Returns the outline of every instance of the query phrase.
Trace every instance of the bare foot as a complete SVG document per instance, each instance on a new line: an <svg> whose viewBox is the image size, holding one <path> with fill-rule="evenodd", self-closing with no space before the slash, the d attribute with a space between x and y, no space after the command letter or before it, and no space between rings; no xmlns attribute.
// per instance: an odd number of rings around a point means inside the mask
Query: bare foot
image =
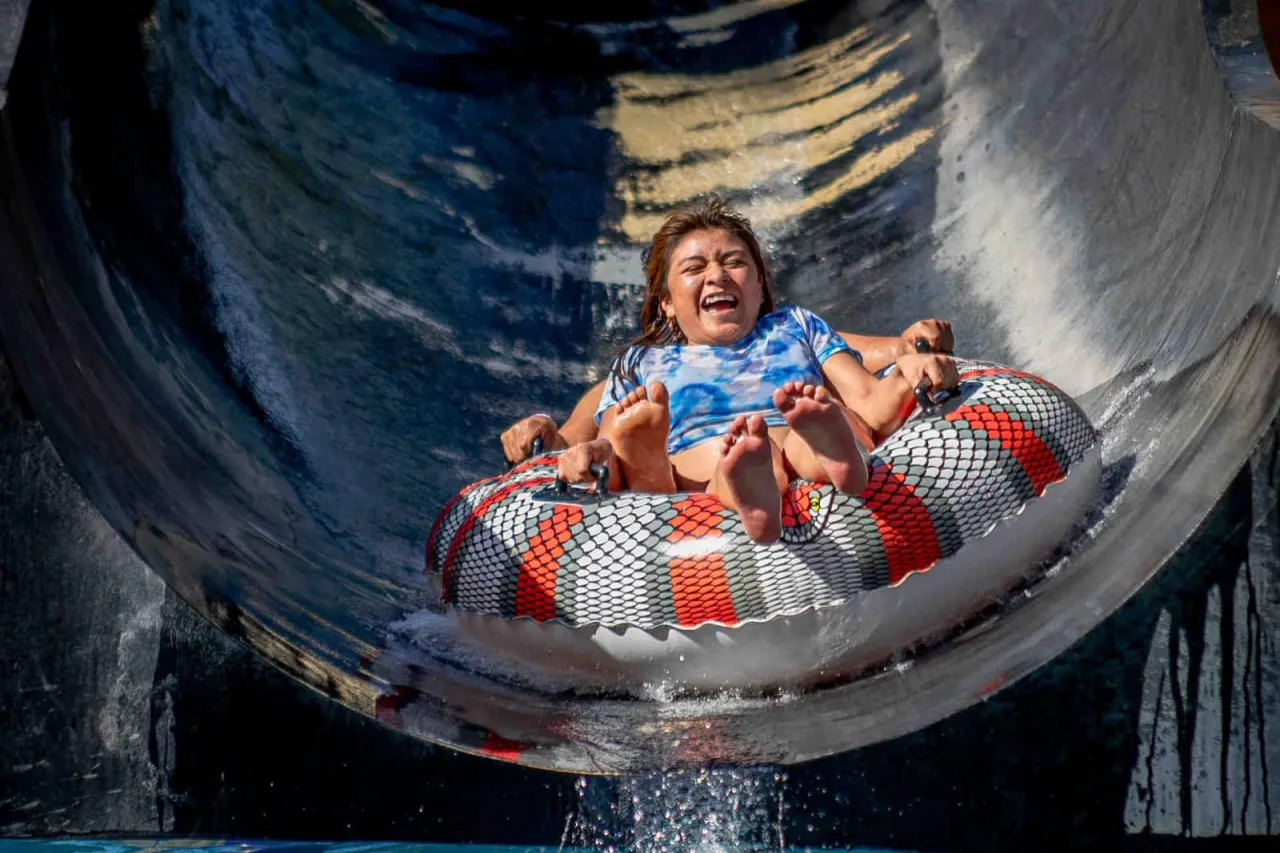
<svg viewBox="0 0 1280 853"><path fill-rule="evenodd" d="M677 489L667 446L670 425L669 392L661 382L655 382L634 391L613 406L617 416L608 427L601 429L600 436L609 441L618 464L612 488L621 488L623 475L626 486L637 491L663 493L674 493Z"/></svg>
<svg viewBox="0 0 1280 853"><path fill-rule="evenodd" d="M824 479L843 492L855 494L864 490L867 480L867 467L853 432L843 413L824 387L794 382L789 382L774 393L774 402L795 434L809 447ZM810 473L797 468L797 472L806 477Z"/></svg>
<svg viewBox="0 0 1280 853"><path fill-rule="evenodd" d="M733 423L724 441L722 459L713 482L713 491L740 514L745 531L751 540L767 545L778 540L782 530L780 488L773 468L773 451L765 421L757 415L748 419L740 416Z"/></svg>
<svg viewBox="0 0 1280 853"><path fill-rule="evenodd" d="M613 448L606 439L596 439L571 446L557 458L558 476L567 483L585 483L595 485L596 479L590 472L591 465L597 463L605 465L609 468L612 478L612 472L615 467Z"/></svg>

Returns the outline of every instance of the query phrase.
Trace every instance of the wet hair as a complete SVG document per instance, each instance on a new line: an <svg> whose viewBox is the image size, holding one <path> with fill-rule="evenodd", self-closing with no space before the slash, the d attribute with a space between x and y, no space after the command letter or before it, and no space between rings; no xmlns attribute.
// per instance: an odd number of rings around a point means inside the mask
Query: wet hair
<svg viewBox="0 0 1280 853"><path fill-rule="evenodd" d="M636 368L647 347L685 343L687 338L674 319L668 320L662 309L662 300L669 295L667 280L677 247L688 234L698 231L722 230L737 238L745 245L760 276L763 298L759 316L771 313L775 306L770 272L758 239L746 217L734 210L719 196L701 198L669 215L655 234L644 256L646 288L640 319L641 333L630 342L616 361L610 376L611 381L625 380L632 384L638 384Z"/></svg>

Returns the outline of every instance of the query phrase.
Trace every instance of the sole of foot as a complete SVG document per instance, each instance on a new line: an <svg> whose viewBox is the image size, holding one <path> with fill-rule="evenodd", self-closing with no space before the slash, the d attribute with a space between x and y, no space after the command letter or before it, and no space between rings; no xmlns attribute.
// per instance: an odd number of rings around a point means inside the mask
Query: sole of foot
<svg viewBox="0 0 1280 853"><path fill-rule="evenodd" d="M843 413L824 387L792 382L775 392L774 401L792 430L809 446L828 481L839 490L849 493L860 492L865 485L866 467L853 431Z"/></svg>
<svg viewBox="0 0 1280 853"><path fill-rule="evenodd" d="M773 452L765 421L757 415L748 420L741 418L734 423L726 440L726 448L719 468L729 500L739 513L746 533L754 541L765 545L777 541L781 534L781 498L773 467Z"/></svg>
<svg viewBox="0 0 1280 853"><path fill-rule="evenodd" d="M616 416L606 433L627 486L635 491L666 493L676 492L675 479L667 449L667 443L670 427L669 393L663 384L655 382L633 391L615 405Z"/></svg>

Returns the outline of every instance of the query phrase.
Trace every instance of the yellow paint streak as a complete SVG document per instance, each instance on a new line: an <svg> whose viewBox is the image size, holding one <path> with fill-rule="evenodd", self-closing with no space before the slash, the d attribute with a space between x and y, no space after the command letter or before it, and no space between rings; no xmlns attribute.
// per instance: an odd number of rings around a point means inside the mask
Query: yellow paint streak
<svg viewBox="0 0 1280 853"><path fill-rule="evenodd" d="M935 134L935 128L919 129L857 158L846 173L802 197L796 186L802 177L846 154L861 140L894 126L919 98L913 91L892 97L904 80L898 71L874 71L910 37L906 34L869 40L861 28L831 42L762 66L719 75L629 73L615 77L616 104L601 113L601 123L615 132L621 152L631 166L616 188L627 209L620 226L629 239L645 243L664 217L660 211L707 192L758 189L770 198L749 211L756 225L766 227L829 202L898 166Z"/></svg>
<svg viewBox="0 0 1280 853"><path fill-rule="evenodd" d="M751 187L778 178L780 172L799 174L796 164L802 164L805 170L816 168L847 152L855 142L868 134L887 126L900 117L917 99L914 94L849 116L838 123L792 140L721 152L715 160L674 165L654 173L640 173L631 178L631 188L636 198L650 203L667 204L729 187Z"/></svg>
<svg viewBox="0 0 1280 853"><path fill-rule="evenodd" d="M865 186L877 178L898 167L934 136L937 128L927 127L912 132L890 144L869 152L856 160L848 172L835 181L817 189L804 197L791 200L781 200L769 205L768 221L775 222L790 218L816 207L821 207L834 202L847 193Z"/></svg>
<svg viewBox="0 0 1280 853"><path fill-rule="evenodd" d="M849 170L837 179L802 196L793 198L769 197L739 208L757 228L766 228L785 222L809 211L833 203L847 193L865 186L903 163L934 136L936 129L931 127L917 130L888 145L871 151L854 161ZM667 215L661 212L637 212L631 198L627 198L628 210L619 226L630 241L648 243Z"/></svg>
<svg viewBox="0 0 1280 853"><path fill-rule="evenodd" d="M836 42L762 66L722 75L661 75L646 73L624 74L613 78L618 101L602 115L603 123L618 134L627 158L656 166L693 153L737 147L767 135L793 133L829 124L871 104L902 80L895 72L840 88L867 73L907 37L849 52L859 33L853 33Z"/></svg>

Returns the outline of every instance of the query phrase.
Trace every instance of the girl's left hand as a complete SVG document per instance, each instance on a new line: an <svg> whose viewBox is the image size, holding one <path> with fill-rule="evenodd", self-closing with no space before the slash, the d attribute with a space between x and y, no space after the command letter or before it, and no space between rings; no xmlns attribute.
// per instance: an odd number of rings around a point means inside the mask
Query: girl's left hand
<svg viewBox="0 0 1280 853"><path fill-rule="evenodd" d="M611 444L605 439L597 439L571 446L557 458L557 470L559 478L569 484L594 484L596 480L590 469L593 464L602 464L614 470L614 454Z"/></svg>
<svg viewBox="0 0 1280 853"><path fill-rule="evenodd" d="M935 354L910 354L900 358L897 363L897 371L906 382L910 388L914 389L924 377L928 379L930 392L945 390L953 390L959 383L958 369L954 359L948 356Z"/></svg>

